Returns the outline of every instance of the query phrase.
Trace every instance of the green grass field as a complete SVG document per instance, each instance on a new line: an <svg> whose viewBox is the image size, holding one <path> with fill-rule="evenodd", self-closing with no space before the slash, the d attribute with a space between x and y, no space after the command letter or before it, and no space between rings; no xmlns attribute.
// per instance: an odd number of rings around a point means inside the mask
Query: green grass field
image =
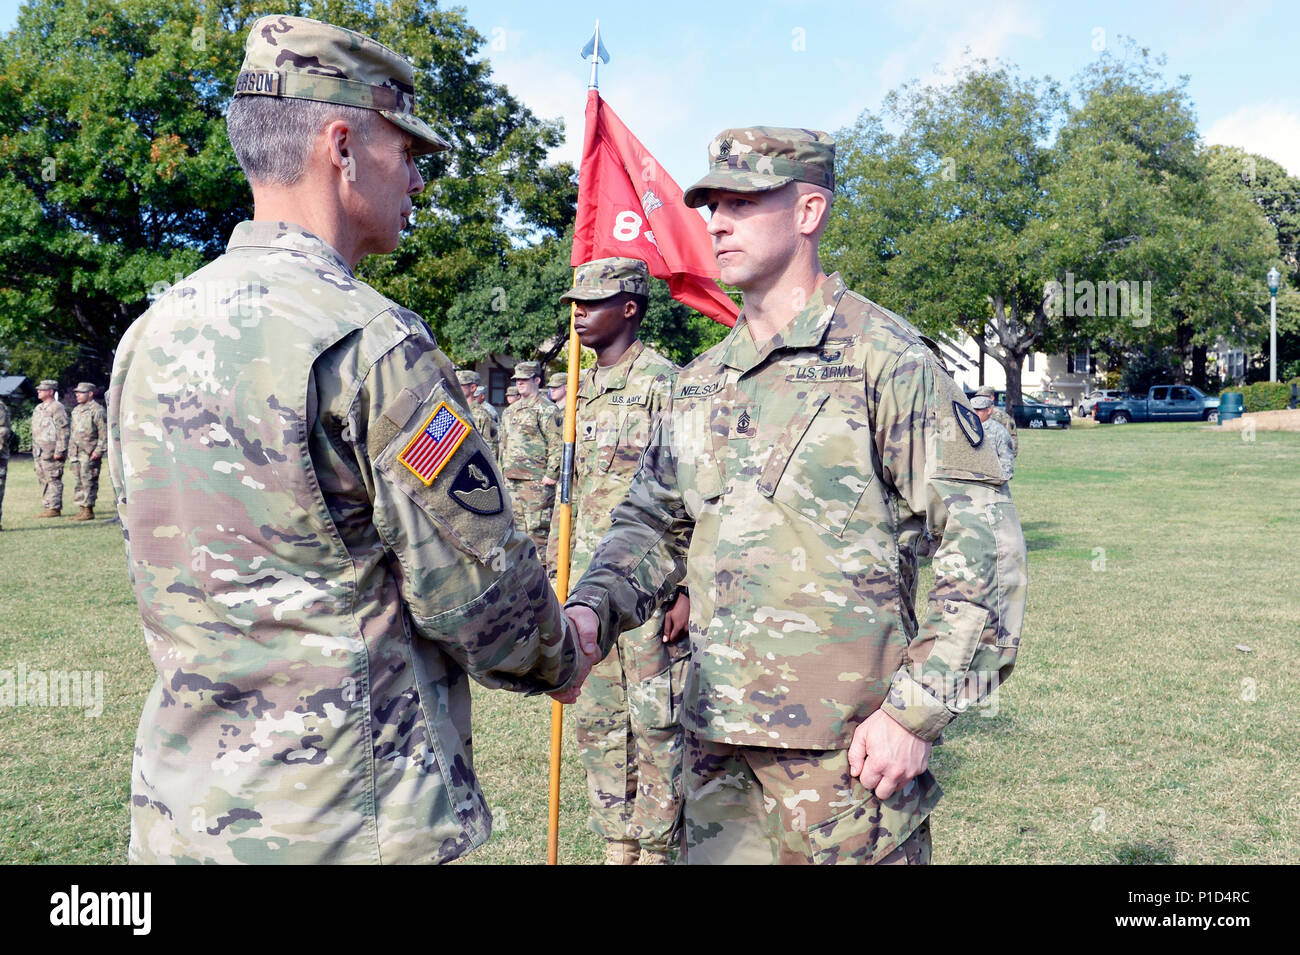
<svg viewBox="0 0 1300 955"><path fill-rule="evenodd" d="M1252 442L1191 423L1023 432L1013 491L1030 547L1030 597L1019 664L993 710L954 723L932 761L947 795L934 817L935 861L944 863L1300 863L1300 786L1295 741L1300 715L1300 578L1294 513L1300 494L1300 434L1260 432ZM103 672L104 713L92 718L73 708L0 707L0 862L116 863L125 860L131 750L140 708L153 677L125 573L120 531L114 524L36 520L37 494L29 458L12 459L0 543L0 669L86 670ZM544 862L549 701L481 691L475 694L476 764L497 819L494 837L468 863ZM561 861L590 863L600 858L600 842L585 828L584 783L566 727Z"/></svg>

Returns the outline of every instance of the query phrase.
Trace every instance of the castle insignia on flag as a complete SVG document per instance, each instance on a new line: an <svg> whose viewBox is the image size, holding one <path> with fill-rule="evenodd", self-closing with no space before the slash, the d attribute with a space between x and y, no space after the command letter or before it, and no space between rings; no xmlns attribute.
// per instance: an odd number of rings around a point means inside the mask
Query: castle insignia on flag
<svg viewBox="0 0 1300 955"><path fill-rule="evenodd" d="M419 478L425 486L429 486L443 468L451 459L462 442L472 429L453 412L446 402L440 402L419 432L408 444L398 457L398 461Z"/></svg>
<svg viewBox="0 0 1300 955"><path fill-rule="evenodd" d="M651 190L646 191L641 200L644 212L648 216L663 205L662 200Z"/></svg>

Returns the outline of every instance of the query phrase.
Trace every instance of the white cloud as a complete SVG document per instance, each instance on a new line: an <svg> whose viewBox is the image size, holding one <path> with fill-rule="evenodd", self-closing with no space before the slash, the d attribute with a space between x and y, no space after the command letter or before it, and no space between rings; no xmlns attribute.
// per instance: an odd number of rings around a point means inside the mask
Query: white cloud
<svg viewBox="0 0 1300 955"><path fill-rule="evenodd" d="M918 3L914 1L894 8L892 14L895 20L909 24L917 39L884 57L877 74L882 87L891 89L911 79L932 80L931 68L943 78L951 77L959 67L969 59L987 58L991 60L1008 55L1016 39L1041 40L1044 34L1043 24L1038 12L1021 3L981 4L938 2Z"/></svg>
<svg viewBox="0 0 1300 955"><path fill-rule="evenodd" d="M1300 110L1292 104L1274 101L1244 107L1214 122L1204 133L1206 143L1238 147L1274 160L1282 165L1291 175L1300 176Z"/></svg>

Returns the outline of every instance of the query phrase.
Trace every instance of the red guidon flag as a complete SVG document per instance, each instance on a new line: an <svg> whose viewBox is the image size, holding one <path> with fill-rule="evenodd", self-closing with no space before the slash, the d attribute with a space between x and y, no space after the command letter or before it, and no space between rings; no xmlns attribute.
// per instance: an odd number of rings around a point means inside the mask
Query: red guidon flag
<svg viewBox="0 0 1300 955"><path fill-rule="evenodd" d="M672 297L723 324L733 326L739 313L735 303L715 284L719 274L704 220L683 203L683 191L593 89L589 90L585 120L585 137L579 177L579 194L571 265L576 267L597 258L624 256L645 260L652 275L668 282Z"/></svg>

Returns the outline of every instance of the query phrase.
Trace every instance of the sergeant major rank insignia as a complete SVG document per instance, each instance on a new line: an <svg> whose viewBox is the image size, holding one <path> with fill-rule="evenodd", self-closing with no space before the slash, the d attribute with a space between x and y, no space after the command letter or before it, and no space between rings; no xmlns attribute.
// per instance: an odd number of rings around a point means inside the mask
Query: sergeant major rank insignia
<svg viewBox="0 0 1300 955"><path fill-rule="evenodd" d="M418 433L398 456L397 460L420 479L425 486L429 486L452 457L472 428L455 414L445 402L440 402Z"/></svg>

